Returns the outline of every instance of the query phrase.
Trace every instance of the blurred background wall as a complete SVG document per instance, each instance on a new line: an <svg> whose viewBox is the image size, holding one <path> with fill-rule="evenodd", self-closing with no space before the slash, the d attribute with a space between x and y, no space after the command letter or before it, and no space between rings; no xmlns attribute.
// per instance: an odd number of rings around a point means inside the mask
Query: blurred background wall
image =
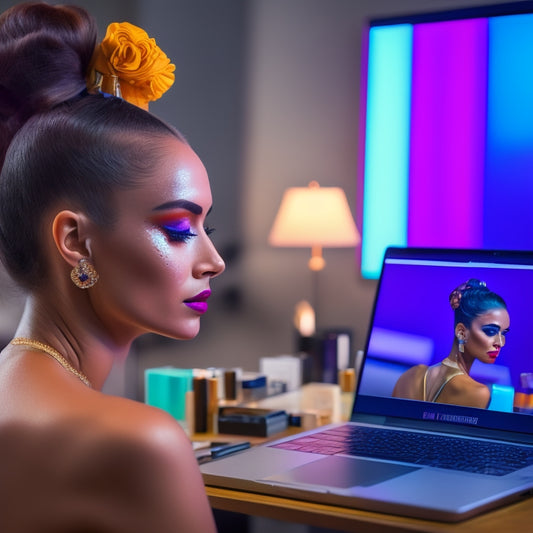
<svg viewBox="0 0 533 533"><path fill-rule="evenodd" d="M205 0L71 0L89 10L98 20L102 38L109 22L128 21L143 27L158 43L176 65L176 82L169 92L149 109L180 129L203 160L210 175L215 205L208 224L217 228L212 238L227 262L227 271L212 283L214 292L198 338L188 342L173 341L150 335L138 340L125 367L115 369L105 389L142 400L144 368L165 365L184 367L237 366L257 371L259 357L292 352L295 347L292 321L296 302L311 297L311 276L307 266L309 249L270 248L266 240L283 193L288 186L305 186L314 179L324 186L341 186L345 191L357 220L358 191L357 187L360 133L359 117L361 45L366 21L371 18L503 2L494 0ZM319 327L350 327L354 333L354 349L363 348L377 282L360 278L357 249L325 249L326 269L319 274ZM23 296L14 289L5 275L0 273L0 338L7 342L11 336L22 308ZM0 0L1 11L17 2Z"/></svg>

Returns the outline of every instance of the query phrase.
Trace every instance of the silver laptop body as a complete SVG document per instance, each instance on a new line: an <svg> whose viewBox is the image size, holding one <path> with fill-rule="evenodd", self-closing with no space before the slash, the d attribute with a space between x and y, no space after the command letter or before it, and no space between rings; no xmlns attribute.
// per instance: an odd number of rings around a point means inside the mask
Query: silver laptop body
<svg viewBox="0 0 533 533"><path fill-rule="evenodd" d="M205 484L420 518L453 522L531 495L533 491L533 413L514 404L514 393L533 393L522 388L521 375L533 372L530 333L533 329L533 252L391 248L385 253L350 422L323 427L272 442L201 466ZM392 397L392 389L400 374L415 364L433 364L449 353L453 338L453 315L448 304L448 295L457 285L471 278L479 278L506 300L511 321L510 334L496 364L473 366L470 376L492 387L493 396L487 409L403 399ZM342 437L354 428L359 439L346 445ZM314 444L324 445L321 452L312 451ZM443 439L447 439L441 452L437 452Z"/></svg>

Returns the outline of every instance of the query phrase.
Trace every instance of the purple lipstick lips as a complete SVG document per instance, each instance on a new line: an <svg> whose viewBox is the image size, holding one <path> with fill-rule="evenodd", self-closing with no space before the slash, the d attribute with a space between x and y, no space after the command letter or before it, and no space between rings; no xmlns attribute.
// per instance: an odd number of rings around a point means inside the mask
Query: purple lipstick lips
<svg viewBox="0 0 533 533"><path fill-rule="evenodd" d="M208 305L207 300L211 294L211 290L204 290L192 298L188 299L184 301L185 305L186 305L193 310L201 314L205 313L208 309Z"/></svg>

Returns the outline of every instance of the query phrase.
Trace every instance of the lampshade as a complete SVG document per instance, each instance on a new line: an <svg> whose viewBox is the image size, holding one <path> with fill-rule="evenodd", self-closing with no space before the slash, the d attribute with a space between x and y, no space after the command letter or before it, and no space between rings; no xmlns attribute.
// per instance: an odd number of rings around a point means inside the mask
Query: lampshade
<svg viewBox="0 0 533 533"><path fill-rule="evenodd" d="M360 236L353 219L344 191L338 187L321 187L314 181L307 187L293 187L286 190L283 197L269 236L269 243L274 246L287 247L311 247L314 251L313 256L320 255L321 265L317 264L313 267L310 262L310 269L317 270L323 269L323 261L319 252L322 247L349 247L356 246L360 241Z"/></svg>
<svg viewBox="0 0 533 533"><path fill-rule="evenodd" d="M353 219L344 191L338 187L320 187L316 181L310 183L308 187L292 187L286 190L269 236L269 243L274 246L299 247L310 247L317 245L324 247L349 247L357 245L360 241L360 236Z"/></svg>

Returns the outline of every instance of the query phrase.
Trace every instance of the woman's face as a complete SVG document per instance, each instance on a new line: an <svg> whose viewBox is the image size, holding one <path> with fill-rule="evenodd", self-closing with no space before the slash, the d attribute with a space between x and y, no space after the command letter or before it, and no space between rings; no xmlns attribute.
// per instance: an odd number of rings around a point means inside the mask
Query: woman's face
<svg viewBox="0 0 533 533"><path fill-rule="evenodd" d="M207 310L207 299L210 293L210 280L224 270L224 264L209 237L210 230L206 226L206 217L211 207L212 199L207 173L201 161L191 148L178 140L171 138L162 141L162 155L152 178L144 180L134 189L118 192L114 204L116 223L110 228L96 228L90 244L93 263L100 276L98 283L89 290L92 303L102 323L117 342L128 340L143 333L152 332L180 339L191 339L198 333L202 314Z"/></svg>
<svg viewBox="0 0 533 533"><path fill-rule="evenodd" d="M470 329L468 331L465 346L465 352L485 363L494 363L499 355L501 349L505 345L506 335L509 332L510 320L507 310L501 308L497 308L477 317L472 321Z"/></svg>

